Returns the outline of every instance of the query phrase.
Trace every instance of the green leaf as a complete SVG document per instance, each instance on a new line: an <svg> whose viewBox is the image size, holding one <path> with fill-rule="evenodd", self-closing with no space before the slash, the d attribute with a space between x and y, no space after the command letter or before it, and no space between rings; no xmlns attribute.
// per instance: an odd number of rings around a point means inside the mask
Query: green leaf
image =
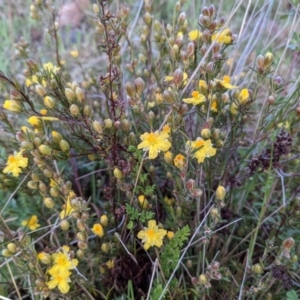
<svg viewBox="0 0 300 300"><path fill-rule="evenodd" d="M291 290L287 292L286 295L287 296L287 300L299 300L299 299L295 290Z"/></svg>

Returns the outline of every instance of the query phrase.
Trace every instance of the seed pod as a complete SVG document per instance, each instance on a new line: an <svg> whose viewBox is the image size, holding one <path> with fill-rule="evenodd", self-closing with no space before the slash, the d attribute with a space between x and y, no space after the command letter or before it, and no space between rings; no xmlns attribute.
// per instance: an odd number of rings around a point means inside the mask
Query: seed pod
<svg viewBox="0 0 300 300"><path fill-rule="evenodd" d="M48 197L46 198L45 198L43 202L44 202L44 204L47 208L51 209L53 208L55 204L53 200L51 199L53 198Z"/></svg>

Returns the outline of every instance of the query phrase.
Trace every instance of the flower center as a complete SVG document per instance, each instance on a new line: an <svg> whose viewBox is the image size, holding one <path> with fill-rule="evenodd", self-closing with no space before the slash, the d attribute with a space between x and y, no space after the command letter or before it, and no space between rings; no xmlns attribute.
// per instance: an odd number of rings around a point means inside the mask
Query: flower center
<svg viewBox="0 0 300 300"><path fill-rule="evenodd" d="M200 147L204 146L204 141L203 140L199 140L195 142L195 148L202 148Z"/></svg>
<svg viewBox="0 0 300 300"><path fill-rule="evenodd" d="M149 144L153 145L157 144L157 135L156 137L155 133L150 133L147 139L147 140L149 143Z"/></svg>
<svg viewBox="0 0 300 300"><path fill-rule="evenodd" d="M153 229L149 229L148 228L147 233L150 238L154 236L155 234L154 230Z"/></svg>

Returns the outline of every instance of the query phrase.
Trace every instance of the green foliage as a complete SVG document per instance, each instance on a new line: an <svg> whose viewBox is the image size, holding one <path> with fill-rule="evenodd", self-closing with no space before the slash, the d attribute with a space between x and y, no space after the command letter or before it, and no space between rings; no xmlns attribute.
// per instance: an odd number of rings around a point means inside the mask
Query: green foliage
<svg viewBox="0 0 300 300"><path fill-rule="evenodd" d="M299 299L297 294L295 290L291 290L287 292L286 295L287 296L286 300L297 300Z"/></svg>
<svg viewBox="0 0 300 300"><path fill-rule="evenodd" d="M174 236L166 245L161 255L161 260L162 268L164 272L165 276L169 277L171 272L173 271L178 262L180 257L180 253L184 244L188 239L190 234L190 230L188 226L187 225L183 227L178 229Z"/></svg>

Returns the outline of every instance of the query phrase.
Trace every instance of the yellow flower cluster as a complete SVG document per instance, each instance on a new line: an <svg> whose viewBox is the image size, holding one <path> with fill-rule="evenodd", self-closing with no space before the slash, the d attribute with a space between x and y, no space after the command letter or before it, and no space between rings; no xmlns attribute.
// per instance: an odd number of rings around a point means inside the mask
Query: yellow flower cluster
<svg viewBox="0 0 300 300"><path fill-rule="evenodd" d="M41 262L45 264L49 264L52 260L52 266L47 272L51 277L49 281L46 283L49 289L53 289L57 287L61 293L65 294L69 292L70 287L69 283L71 282L70 276L72 274L70 270L75 269L78 264L78 259L70 259L69 254L70 248L67 246L63 246L61 250L51 255L47 253L43 252L39 253L38 257Z"/></svg>
<svg viewBox="0 0 300 300"><path fill-rule="evenodd" d="M38 217L36 215L32 215L29 219L25 220L22 221L21 225L25 227L28 227L31 231L35 230L40 227L40 224L38 222Z"/></svg>

